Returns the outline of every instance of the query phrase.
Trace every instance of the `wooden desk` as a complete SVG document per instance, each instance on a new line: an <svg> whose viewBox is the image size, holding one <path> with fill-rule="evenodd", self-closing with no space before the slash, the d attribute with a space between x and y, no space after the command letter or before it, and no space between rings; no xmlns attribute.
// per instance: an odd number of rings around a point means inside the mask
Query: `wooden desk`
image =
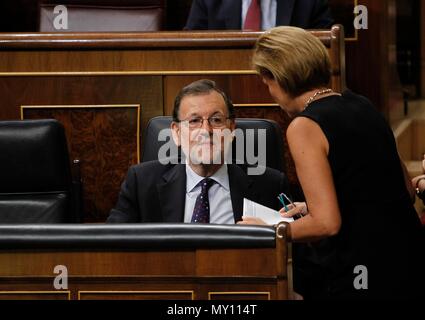
<svg viewBox="0 0 425 320"><path fill-rule="evenodd" d="M83 226L27 226L21 230L22 226L0 226L0 299L182 299L186 300L245 299L292 299L292 266L291 249L287 224L280 224L275 231L272 227L220 226L209 225L197 226L180 224L172 225L160 225L136 224L124 226L99 225ZM68 288L56 290L54 286L54 268L59 265L66 266L68 273ZM123 231L112 228L128 228Z"/></svg>

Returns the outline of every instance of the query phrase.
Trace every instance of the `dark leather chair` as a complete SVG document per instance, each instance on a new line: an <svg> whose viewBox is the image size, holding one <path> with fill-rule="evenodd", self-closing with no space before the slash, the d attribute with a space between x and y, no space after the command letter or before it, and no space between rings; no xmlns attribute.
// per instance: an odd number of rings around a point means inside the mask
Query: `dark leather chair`
<svg viewBox="0 0 425 320"><path fill-rule="evenodd" d="M236 118L236 128L242 129L245 134L247 129L254 129L254 149L256 154L258 150L258 138L257 133L259 129L266 129L266 166L283 172L283 146L282 131L279 125L274 121L266 119L242 118ZM153 118L149 121L145 132L142 162L154 160L158 160L158 152L162 145L163 145L169 141L159 141L158 135L161 130L170 127L172 120L172 116L161 116ZM243 158L239 158L236 152L236 144L232 143L232 163L235 163L243 167L252 166L247 160L246 145L246 138L245 143ZM179 149L177 154L168 154L167 156L174 158L181 158L181 150Z"/></svg>
<svg viewBox="0 0 425 320"><path fill-rule="evenodd" d="M0 223L54 223L77 222L76 211L77 207L72 189L71 169L64 130L61 124L55 120L25 120L21 121L0 121Z"/></svg>
<svg viewBox="0 0 425 320"><path fill-rule="evenodd" d="M147 31L158 31L163 29L165 10L165 4L164 0L59 0L43 0L39 5L39 31L44 32L116 32ZM57 30L54 25L54 19L58 14L54 13L54 8L58 5L62 5L67 8L68 16L68 29L63 29Z"/></svg>

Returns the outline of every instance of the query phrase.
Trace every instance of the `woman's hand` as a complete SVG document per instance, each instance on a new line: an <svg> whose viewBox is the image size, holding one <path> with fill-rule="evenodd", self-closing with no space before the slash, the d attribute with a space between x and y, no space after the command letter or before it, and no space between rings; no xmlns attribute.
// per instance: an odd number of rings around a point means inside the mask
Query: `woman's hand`
<svg viewBox="0 0 425 320"><path fill-rule="evenodd" d="M237 222L237 224L254 225L267 225L264 221L256 217L247 216L243 216L242 219L244 220Z"/></svg>
<svg viewBox="0 0 425 320"><path fill-rule="evenodd" d="M422 174L411 179L411 184L413 188L416 192L422 193L425 189L425 174L423 174ZM425 173L425 156L424 154L424 158L422 161L422 169L423 173ZM413 200L414 202L414 199Z"/></svg>
<svg viewBox="0 0 425 320"><path fill-rule="evenodd" d="M417 186L420 190L425 189L425 185L425 181L422 180L425 179L425 175L420 175L415 177L410 181L412 181L412 185L415 189ZM423 185L424 187L422 187ZM422 181L419 181L420 180Z"/></svg>
<svg viewBox="0 0 425 320"><path fill-rule="evenodd" d="M299 215L303 216L307 214L308 214L307 206L305 202L295 202L293 206L292 204L287 206L289 210L287 211L283 208L278 212L282 215L281 216L286 218L293 217Z"/></svg>

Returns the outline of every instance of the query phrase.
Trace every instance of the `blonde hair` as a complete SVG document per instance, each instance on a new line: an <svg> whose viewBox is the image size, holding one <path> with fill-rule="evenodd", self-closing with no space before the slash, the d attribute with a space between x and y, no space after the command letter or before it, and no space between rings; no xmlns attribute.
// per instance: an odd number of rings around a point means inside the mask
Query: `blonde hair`
<svg viewBox="0 0 425 320"><path fill-rule="evenodd" d="M331 78L331 65L329 56L326 48L318 38L309 32L299 28L295 27L282 26L271 29L260 36L256 43L253 58L253 63L254 67L259 74L264 77L276 80L284 91L292 97L296 97L307 91L317 88L328 86Z"/></svg>

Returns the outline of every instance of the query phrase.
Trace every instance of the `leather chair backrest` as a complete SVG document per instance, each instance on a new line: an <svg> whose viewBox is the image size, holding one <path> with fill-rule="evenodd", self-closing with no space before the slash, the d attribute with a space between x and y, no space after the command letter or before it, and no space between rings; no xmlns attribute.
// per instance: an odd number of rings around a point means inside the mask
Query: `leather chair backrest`
<svg viewBox="0 0 425 320"><path fill-rule="evenodd" d="M64 130L61 124L55 120L26 120L22 121L0 121L0 223L51 223L70 222L74 220L72 216L72 182L68 150Z"/></svg>
<svg viewBox="0 0 425 320"><path fill-rule="evenodd" d="M266 119L242 118L236 118L236 129L241 129L246 137L246 133L248 129L253 129L254 145L254 154L258 157L258 130L263 129L266 133L266 143L265 147L266 153L266 166L283 172L283 144L282 131L279 125L274 121ZM170 143L175 146L173 142L168 139L164 141L159 141L158 136L160 131L170 127L172 120L172 116L160 116L153 118L149 121L145 132L142 158L142 162L158 160L158 152L165 143ZM242 155L238 155L236 151L236 146L235 139L232 145L232 162L244 167L253 165L247 158L247 139L245 139L244 151ZM167 154L167 157L174 158L181 158L181 150L178 148L178 153L172 154Z"/></svg>
<svg viewBox="0 0 425 320"><path fill-rule="evenodd" d="M48 225L41 224L31 225L0 225L0 249L28 249L35 248L100 249L104 250L117 249L146 249L209 248L274 248L276 244L276 234L277 230L275 226L250 226L202 224L168 223L142 223L138 224L82 224Z"/></svg>
<svg viewBox="0 0 425 320"><path fill-rule="evenodd" d="M44 32L120 32L143 31L158 31L163 29L164 17L165 12L163 0L145 0L121 1L117 0L113 1L92 1L72 1L69 0L65 1L42 1L39 6L39 31ZM68 16L68 29L55 29L54 20L60 14L53 11L57 5L62 5L66 7Z"/></svg>

